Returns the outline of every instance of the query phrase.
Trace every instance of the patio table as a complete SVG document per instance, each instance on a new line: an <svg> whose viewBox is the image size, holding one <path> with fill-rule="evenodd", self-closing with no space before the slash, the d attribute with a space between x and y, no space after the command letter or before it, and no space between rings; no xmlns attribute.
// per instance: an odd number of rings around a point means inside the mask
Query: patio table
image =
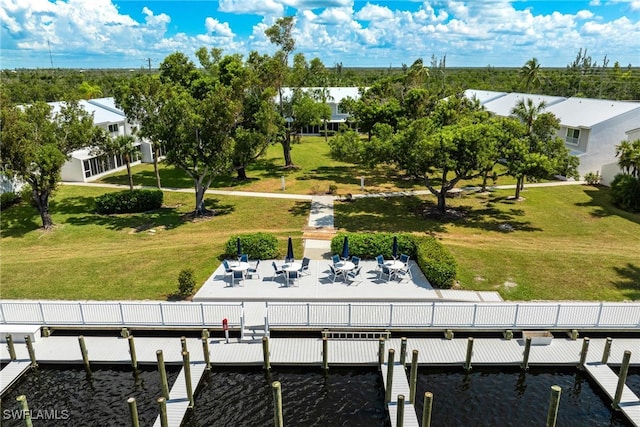
<svg viewBox="0 0 640 427"><path fill-rule="evenodd" d="M383 264L392 272L392 274L397 276L396 274L397 272L405 267L405 264L397 260L393 260L391 261L387 261Z"/></svg>
<svg viewBox="0 0 640 427"><path fill-rule="evenodd" d="M296 271L301 269L302 268L302 264L297 262L293 262L291 263L287 263L282 265L282 267L281 267L283 271Z"/></svg>
<svg viewBox="0 0 640 427"><path fill-rule="evenodd" d="M335 268L336 270L341 272L343 277L343 279L346 283L347 273L355 269L355 265L353 262L349 261L343 261L335 264Z"/></svg>

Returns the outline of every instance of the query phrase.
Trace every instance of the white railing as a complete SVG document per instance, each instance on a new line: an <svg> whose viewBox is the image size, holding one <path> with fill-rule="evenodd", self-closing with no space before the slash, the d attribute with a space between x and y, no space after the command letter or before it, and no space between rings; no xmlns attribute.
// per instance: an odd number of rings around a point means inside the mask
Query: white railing
<svg viewBox="0 0 640 427"><path fill-rule="evenodd" d="M380 328L482 328L486 329L503 328L582 328L625 329L640 328L640 304L636 303L449 303L443 302L409 303L280 303L271 302L268 306L268 324L270 328L285 327L357 327Z"/></svg>
<svg viewBox="0 0 640 427"><path fill-rule="evenodd" d="M102 302L96 301L88 302L66 301L26 301L0 300L0 324L35 324L49 326L152 326L185 327L191 326L222 327L222 319L227 318L230 327L242 327L244 320L244 303L201 303L179 302Z"/></svg>

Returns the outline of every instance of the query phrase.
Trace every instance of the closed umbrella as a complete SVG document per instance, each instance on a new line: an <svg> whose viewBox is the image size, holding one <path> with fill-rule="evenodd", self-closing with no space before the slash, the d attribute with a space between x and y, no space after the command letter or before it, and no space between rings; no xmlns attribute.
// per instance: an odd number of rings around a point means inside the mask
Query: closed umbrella
<svg viewBox="0 0 640 427"><path fill-rule="evenodd" d="M289 237L288 240L288 246L286 260L284 261L288 262L291 262L295 260L293 250L293 246L291 237Z"/></svg>
<svg viewBox="0 0 640 427"><path fill-rule="evenodd" d="M242 254L242 247L240 238L237 238L237 254L238 258L240 258Z"/></svg>
<svg viewBox="0 0 640 427"><path fill-rule="evenodd" d="M397 236L394 236L393 240L392 251L393 257L395 260L398 256L398 245Z"/></svg>
<svg viewBox="0 0 640 427"><path fill-rule="evenodd" d="M347 259L349 258L349 247L348 238L346 235L344 238L342 252L342 258L346 260Z"/></svg>

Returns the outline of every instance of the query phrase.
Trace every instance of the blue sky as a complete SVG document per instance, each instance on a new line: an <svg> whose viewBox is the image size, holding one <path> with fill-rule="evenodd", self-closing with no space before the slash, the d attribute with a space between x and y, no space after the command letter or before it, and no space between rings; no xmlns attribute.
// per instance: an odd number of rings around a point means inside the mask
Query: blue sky
<svg viewBox="0 0 640 427"><path fill-rule="evenodd" d="M401 66L422 57L428 65L433 54L439 58L446 56L449 67L478 66L520 66L535 56L544 67L564 67L573 60L579 48L585 48L598 64L606 54L612 64L640 66L640 0L542 1L534 0L414 1L296 0L201 0L197 1L87 0L0 0L0 68L11 68L61 67L88 68L138 68L147 66L149 57L154 68L170 53L179 50L192 57L195 50L202 46L223 48L226 53L273 52L274 48L264 36L264 31L279 17L287 15L295 16L296 52L302 52L309 60L318 56L328 67L340 62L345 66Z"/></svg>

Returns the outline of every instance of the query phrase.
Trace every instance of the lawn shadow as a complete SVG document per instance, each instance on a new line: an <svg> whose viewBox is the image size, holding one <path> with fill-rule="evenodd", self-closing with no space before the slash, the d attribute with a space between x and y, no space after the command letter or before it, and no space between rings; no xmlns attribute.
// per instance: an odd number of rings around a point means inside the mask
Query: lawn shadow
<svg viewBox="0 0 640 427"><path fill-rule="evenodd" d="M629 263L628 262L625 267L613 267L616 272L621 279L612 283L619 289L626 295L628 299L636 301L640 299L640 266Z"/></svg>
<svg viewBox="0 0 640 427"><path fill-rule="evenodd" d="M0 226L0 235L3 237L14 237L12 238L23 237L28 233L42 228L42 223L41 218L37 210L28 202L23 201L3 210L2 211Z"/></svg>
<svg viewBox="0 0 640 427"><path fill-rule="evenodd" d="M610 190L603 186L589 186L583 190L591 199L590 201L581 203L576 203L576 206L594 208L591 214L592 217L599 218L615 215L624 218L637 224L640 224L640 214L635 214L621 209L612 204L610 197Z"/></svg>
<svg viewBox="0 0 640 427"><path fill-rule="evenodd" d="M76 226L91 225L98 225L110 230L124 230L129 229L135 232L139 232L148 231L158 227L162 227L166 229L175 228L185 222L182 215L175 208L167 207L163 207L159 209L143 213L102 215L95 213L91 213L81 216L69 217L65 222Z"/></svg>
<svg viewBox="0 0 640 427"><path fill-rule="evenodd" d="M309 215L310 210L311 202L305 201L296 201L292 207L289 210L290 213L295 216L303 216L305 217Z"/></svg>

